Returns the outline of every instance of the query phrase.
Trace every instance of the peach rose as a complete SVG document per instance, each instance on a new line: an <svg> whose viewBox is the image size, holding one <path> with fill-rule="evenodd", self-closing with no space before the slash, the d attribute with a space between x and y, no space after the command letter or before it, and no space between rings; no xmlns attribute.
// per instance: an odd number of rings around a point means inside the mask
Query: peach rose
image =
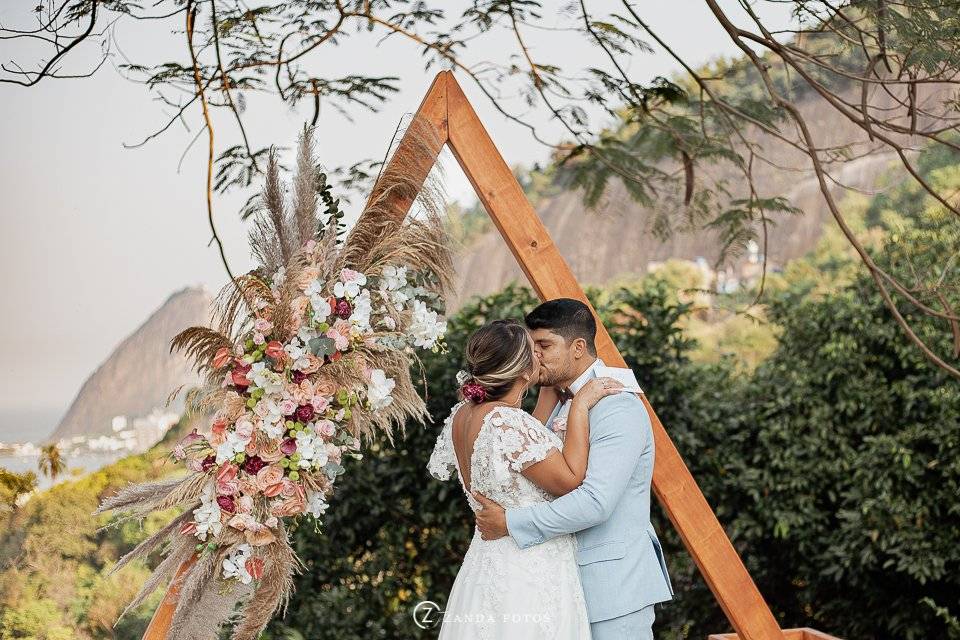
<svg viewBox="0 0 960 640"><path fill-rule="evenodd" d="M271 514L280 517L287 517L300 514L304 512L306 508L305 500L301 496L297 495L292 497L287 498L282 502L271 509Z"/></svg>
<svg viewBox="0 0 960 640"><path fill-rule="evenodd" d="M268 488L281 483L284 479L283 469L275 465L268 465L260 470L257 474L257 485L260 490L265 492Z"/></svg>
<svg viewBox="0 0 960 640"><path fill-rule="evenodd" d="M230 527L240 531L246 531L249 527L254 526L256 522L252 515L245 513L239 513L232 516L227 523Z"/></svg>
<svg viewBox="0 0 960 640"><path fill-rule="evenodd" d="M336 385L332 382L326 379L320 379L315 382L314 389L315 393L322 396L332 397L336 393L337 389Z"/></svg>
<svg viewBox="0 0 960 640"><path fill-rule="evenodd" d="M284 455L279 449L279 442L275 440L268 440L262 447L259 455L262 460L269 463L278 462Z"/></svg>
<svg viewBox="0 0 960 640"><path fill-rule="evenodd" d="M317 356L312 353L307 353L305 356L307 360L307 365L299 367L301 371L306 374L312 374L319 370L323 363L323 361Z"/></svg>

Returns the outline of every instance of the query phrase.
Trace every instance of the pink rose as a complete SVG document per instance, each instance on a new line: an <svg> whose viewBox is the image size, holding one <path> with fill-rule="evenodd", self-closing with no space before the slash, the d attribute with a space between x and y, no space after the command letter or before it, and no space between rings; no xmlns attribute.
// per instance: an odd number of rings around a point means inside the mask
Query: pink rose
<svg viewBox="0 0 960 640"><path fill-rule="evenodd" d="M287 478L283 478L282 485L281 494L282 496L288 498L298 495L299 484L295 483Z"/></svg>
<svg viewBox="0 0 960 640"><path fill-rule="evenodd" d="M316 413L320 414L326 411L329 406L329 400L325 397L321 395L316 395L311 398L311 403L314 408Z"/></svg>
<svg viewBox="0 0 960 640"><path fill-rule="evenodd" d="M254 325L255 330L263 334L268 334L273 327L272 323L268 320L264 318L256 318Z"/></svg>
<svg viewBox="0 0 960 640"><path fill-rule="evenodd" d="M320 434L326 437L331 437L335 434L336 430L334 423L329 420L321 420L315 423L316 428Z"/></svg>
<svg viewBox="0 0 960 640"><path fill-rule="evenodd" d="M339 318L330 329L326 332L326 336L334 341L337 351L344 351L349 348L351 331L351 325Z"/></svg>
<svg viewBox="0 0 960 640"><path fill-rule="evenodd" d="M226 496L231 496L236 495L239 491L239 483L236 479L231 481L221 482L217 482L216 486L216 490L219 495Z"/></svg>

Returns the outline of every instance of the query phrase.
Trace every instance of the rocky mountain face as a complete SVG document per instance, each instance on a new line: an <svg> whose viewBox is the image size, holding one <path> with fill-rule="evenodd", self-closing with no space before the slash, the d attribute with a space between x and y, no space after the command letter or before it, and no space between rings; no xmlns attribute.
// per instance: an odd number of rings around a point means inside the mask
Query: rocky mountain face
<svg viewBox="0 0 960 640"><path fill-rule="evenodd" d="M537 209L552 238L581 284L602 284L615 279L645 274L651 264L671 258L694 260L701 256L712 266L719 255L721 244L716 233L706 230L676 232L663 241L652 234L658 211L633 202L620 182L610 182L597 210L587 211L578 192L567 192L542 200ZM755 161L756 180L760 197L785 196L802 214L775 214L775 225L768 225L766 245L768 264L773 269L812 250L827 224L835 224L805 155L760 133L752 132L751 137L761 145L766 162ZM492 293L511 281L525 282L524 276L495 228L470 241L457 257L458 287L453 309L472 295ZM829 167L835 181L830 189L841 204L847 189L873 195L886 185L890 167L896 163L895 155L882 153L862 157ZM801 110L820 138L820 146L836 145L865 137L861 130L818 100L799 101ZM725 178L734 198L746 196L744 181L730 167L697 167L697 180ZM675 210L667 212L679 223L685 216L681 205L661 204ZM758 242L763 251L763 231L758 227ZM937 100L936 91L929 91L926 100Z"/></svg>
<svg viewBox="0 0 960 640"><path fill-rule="evenodd" d="M79 435L94 436L112 433L112 418L121 414L132 418L150 414L155 407L163 408L169 394L181 384L194 385L200 380L191 369L191 363L180 353L170 354L170 341L180 331L191 326L208 324L210 314L212 297L204 288L192 287L175 292L138 328L120 343L84 383L50 439L54 441ZM183 392L170 406L169 410L179 412L183 406Z"/></svg>

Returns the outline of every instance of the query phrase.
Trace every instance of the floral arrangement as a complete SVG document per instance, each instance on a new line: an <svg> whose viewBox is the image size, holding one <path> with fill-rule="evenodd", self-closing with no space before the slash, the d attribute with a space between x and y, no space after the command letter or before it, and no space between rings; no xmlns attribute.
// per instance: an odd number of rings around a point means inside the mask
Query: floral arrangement
<svg viewBox="0 0 960 640"><path fill-rule="evenodd" d="M216 638L221 625L238 617L233 640L253 640L288 598L299 562L288 541L286 522L306 517L319 529L347 457L361 461L363 444L382 432L392 444L392 427L427 415L409 372L419 350L444 350L443 296L452 268L435 183L419 184L433 157L408 144L406 157L393 158L354 228L346 235L339 206L313 160L311 130L306 128L300 140L293 207L287 208L274 152L270 156L262 201L249 242L261 266L229 283L217 298L213 327L191 327L175 337L171 345L193 357L207 384L188 393L189 410L210 414L209 430L187 434L171 453L188 470L187 476L129 487L103 502L98 512L121 509L137 516L178 506L184 509L170 524L119 560L114 570L168 542L167 554L127 611L174 574L180 597L167 638ZM405 222L399 203L419 198L420 212ZM410 128L406 136L429 147L428 132Z"/></svg>

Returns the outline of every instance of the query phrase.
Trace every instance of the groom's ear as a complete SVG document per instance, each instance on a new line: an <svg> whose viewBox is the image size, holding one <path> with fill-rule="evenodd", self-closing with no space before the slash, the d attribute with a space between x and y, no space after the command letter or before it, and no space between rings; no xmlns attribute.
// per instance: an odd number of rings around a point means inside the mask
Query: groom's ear
<svg viewBox="0 0 960 640"><path fill-rule="evenodd" d="M584 356L587 352L587 347L586 340L582 338L575 338L572 344L574 350L574 354L575 358L580 358Z"/></svg>

